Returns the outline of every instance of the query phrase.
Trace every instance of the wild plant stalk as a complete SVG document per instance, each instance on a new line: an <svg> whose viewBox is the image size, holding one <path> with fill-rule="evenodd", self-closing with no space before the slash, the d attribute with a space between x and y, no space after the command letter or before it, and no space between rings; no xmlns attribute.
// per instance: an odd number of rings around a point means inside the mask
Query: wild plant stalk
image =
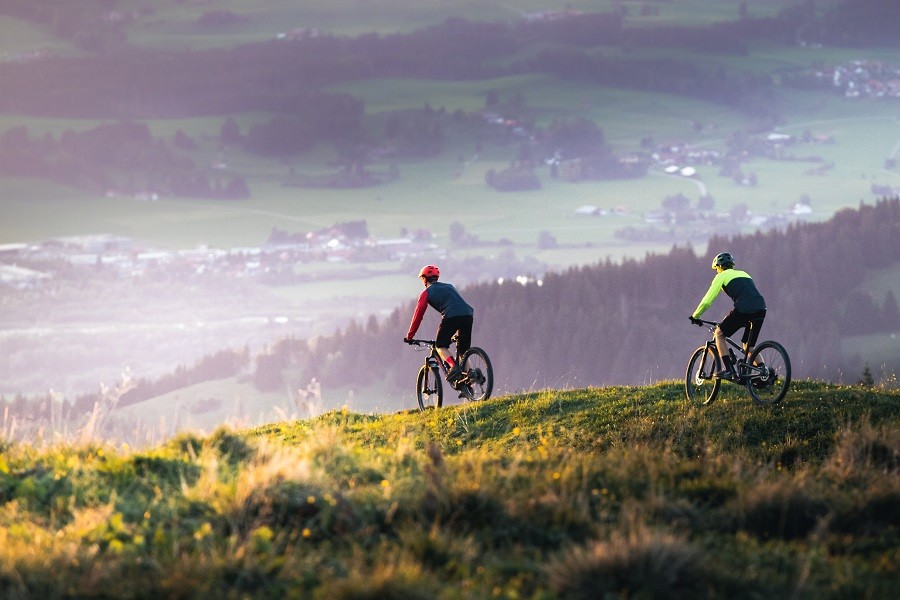
<svg viewBox="0 0 900 600"><path fill-rule="evenodd" d="M123 395L136 386L130 375L130 369L126 368L123 372L121 381L113 388L101 383L100 393L86 424L80 429L79 436L82 443L86 443L101 438L103 433L107 431L111 414L118 404Z"/></svg>

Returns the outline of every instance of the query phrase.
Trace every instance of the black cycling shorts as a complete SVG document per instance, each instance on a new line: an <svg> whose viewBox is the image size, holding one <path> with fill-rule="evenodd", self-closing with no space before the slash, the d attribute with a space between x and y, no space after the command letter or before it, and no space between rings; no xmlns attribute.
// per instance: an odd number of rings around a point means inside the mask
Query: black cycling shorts
<svg viewBox="0 0 900 600"><path fill-rule="evenodd" d="M766 314L766 310L749 313L744 313L733 309L718 326L724 334L729 337L745 326L741 341L749 346L755 346Z"/></svg>
<svg viewBox="0 0 900 600"><path fill-rule="evenodd" d="M456 352L458 357L471 347L471 336L474 318L470 315L462 316L450 317L442 319L437 332L436 339L436 346L440 348L449 348L452 336L456 333L459 333L456 345Z"/></svg>

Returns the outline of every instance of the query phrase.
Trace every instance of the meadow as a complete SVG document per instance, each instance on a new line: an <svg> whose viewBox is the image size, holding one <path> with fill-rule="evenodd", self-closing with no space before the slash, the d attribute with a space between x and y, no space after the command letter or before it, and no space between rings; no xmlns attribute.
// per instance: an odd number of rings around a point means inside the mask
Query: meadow
<svg viewBox="0 0 900 600"><path fill-rule="evenodd" d="M264 0L249 6L241 0L217 0L214 9L233 12L244 20L229 27L205 31L196 25L197 19L211 8L206 3L154 6L154 12L129 31L129 38L135 43L152 46L187 47L198 49L226 45L264 41L295 28L308 28L341 35L359 35L375 32L383 35L414 31L455 17L475 21L508 21L547 11L579 10L584 12L609 11L622 4L613 0L521 0L511 3L493 1L457 0L438 2L409 2L405 0L380 0L376 2L360 2L356 0L336 0L297 3L290 0ZM711 2L707 0L687 0L663 6L659 15L640 16L637 10L630 10L625 22L630 25L685 24L708 24L735 19L738 15L738 2ZM783 0L755 0L750 13L756 16L772 16L785 7ZM146 4L143 0L126 0L120 3L121 10L140 9Z"/></svg>
<svg viewBox="0 0 900 600"><path fill-rule="evenodd" d="M613 233L626 226L642 227L645 213L659 208L664 197L681 193L695 202L703 188L711 194L720 213L742 203L761 215L783 214L805 194L810 200L815 219L824 220L841 208L872 199L871 185L900 186L900 173L882 168L900 139L900 127L889 102L832 100L811 111L815 95L795 93L789 99L798 114L778 130L799 136L805 130L834 137L834 144L796 147L796 155L818 155L835 166L824 174L808 175L809 163L755 158L742 167L758 176L756 187L739 186L718 174L718 167L698 167L697 179L669 176L655 170L641 180L570 183L552 179L546 166L538 169L543 189L514 195L495 192L484 183L486 171L505 169L515 149L489 146L477 154L473 141L452 138L441 157L400 162L400 180L364 190L318 190L284 186L292 169L302 173L325 170L330 156L322 152L280 164L234 150L227 151L229 169L246 177L253 195L249 200L230 202L166 198L150 203L100 197L46 183L8 178L1 180L3 220L0 237L7 242L39 240L62 235L108 232L127 235L155 246L190 248L201 242L217 248L261 245L274 226L291 232L324 228L342 220L364 218L374 236L395 238L403 227L427 227L446 246L449 225L456 220L487 241L512 240L523 254L540 255L536 246L539 232L550 231L561 244L591 244L599 248L596 257L644 254L643 246L622 250ZM413 81L358 82L334 89L360 96L366 103L368 119L383 120L385 114L429 105L451 111L483 104L485 91L495 88L508 95L524 92L526 104L545 119L578 115L596 120L617 153L632 150L643 136L693 143L705 149L724 150L724 141L741 116L707 103L657 94L571 87L547 77L531 76L463 85L448 95L447 85ZM206 156L213 156L220 120L202 119L153 124L155 134L168 137L179 129L205 139ZM587 204L628 213L605 218L577 217L576 208ZM37 132L55 131L57 135L74 126L70 122L24 121ZM577 262L557 251L547 257L561 265ZM701 118L705 130L699 135L692 133L692 122ZM259 116L247 115L238 119L246 129ZM545 90L555 90L556 105L550 105ZM0 123L11 127L17 119L4 117Z"/></svg>
<svg viewBox="0 0 900 600"><path fill-rule="evenodd" d="M330 598L710 598L890 598L900 584L900 446L897 391L796 381L784 405L761 409L732 385L715 404L699 409L686 404L680 384L535 392L430 411L372 415L341 411L244 430L222 428L209 435L186 434L149 448L116 447L89 439L0 445L0 593L9 598L115 597Z"/></svg>
<svg viewBox="0 0 900 600"><path fill-rule="evenodd" d="M663 176L657 171L639 180L569 184L551 179L547 168L539 169L542 190L516 194L493 193L483 180L488 169L503 170L516 155L517 145L486 145L477 153L474 132L448 130L443 154L435 158L399 161L400 180L364 190L312 190L284 186L292 172L313 173L331 170L334 150L322 146L306 154L275 162L228 147L224 157L230 172L246 177L251 190L250 200L232 203L165 198L150 205L105 198L24 179L0 178L0 241L35 241L61 235L106 232L128 235L156 246L189 248L201 243L219 247L259 246L273 227L292 230L318 229L349 218L365 218L374 236L396 237L401 227L427 227L445 246L448 224L457 220L488 241L511 239L520 254L534 256L552 266L579 264L606 257L643 256L646 246L624 246L613 237L618 228L643 226L643 215L659 207L666 196L682 193L694 201L706 189L722 214L743 203L759 214L783 213L804 194L811 199L815 219L827 219L834 211L872 198L871 185L900 187L900 173L882 168L900 140L895 101L847 100L825 91L806 92L778 89L780 108L786 118L777 130L797 135L805 131L834 137L834 145L796 148L797 155L814 154L835 164L825 175L807 175L808 163L751 159L743 169L758 176L758 186L746 188L718 175L718 167L700 168L696 180ZM327 92L351 94L365 102L365 127L380 133L389 117L428 107L471 113L484 109L487 93L495 92L502 101L520 100L537 126L545 126L555 119L579 117L596 121L616 154L638 151L644 139L724 151L728 136L753 124L738 110L689 97L603 87L534 73L483 81L367 80L332 86ZM565 10L604 11L624 6L612 0L563 2L528 0L514 3L458 1L413 4L402 0L311 2L268 0L250 5L238 0L218 0L212 4L188 2L149 6L142 0L122 0L115 9L130 16L123 26L130 44L148 48L227 46L269 40L286 27L312 28L340 36L409 32L456 17L476 21L513 21L542 11ZM755 41L744 56L703 54L679 48L598 48L599 53L637 58L670 58L743 72L781 73L818 64L838 64L860 58L898 62L900 54L895 48L860 49L805 46L777 46ZM684 1L661 4L659 14L644 15L627 3L624 26L695 25L736 20L741 2ZM187 119L151 119L146 122L155 136L170 140L180 129L200 144L190 157L202 165L221 159L218 138L223 118L210 116ZM3 17L0 50L12 54L67 43L34 26ZM33 137L90 129L100 121L35 118L0 114L0 132L24 125ZM606 220L576 218L573 211L584 204L627 209L629 214ZM197 22L204 12L229 10L240 18L230 25L203 29ZM785 7L783 0L759 0L747 6L752 17L772 16ZM535 247L540 231L550 231L560 243L581 246L547 251ZM232 114L243 132L271 117L261 113ZM583 244L590 244L597 250L585 253ZM374 163L372 169L385 169L389 165ZM701 245L702 240L677 239Z"/></svg>
<svg viewBox="0 0 900 600"><path fill-rule="evenodd" d="M251 5L241 0L217 0L213 2L190 2L150 3L145 0L121 0L115 4L119 13L131 15L125 31L130 43L144 47L199 50L272 40L279 34L298 28L314 29L331 34L349 36L377 33L383 35L407 32L437 24L451 18L460 18L475 21L507 21L546 11L579 10L586 12L609 11L621 3L614 0L520 0L514 3L466 0L445 0L441 2L410 2L406 0L381 0L370 2L339 0L296 2L292 0L261 0ZM709 24L733 20L738 17L738 2L712 2L708 0L682 0L662 7L659 15L643 15L631 10L624 20L629 26L672 24ZM70 41L62 40L42 29L5 16L0 16L0 29L5 33L0 40L0 59L25 52L47 50L76 55L81 53ZM198 20L204 14L212 11L228 11L239 17L238 22L213 28L198 26ZM750 11L751 16L772 16L784 8L784 0L755 0Z"/></svg>
<svg viewBox="0 0 900 600"><path fill-rule="evenodd" d="M718 167L699 167L696 179L665 176L658 166L640 180L568 183L552 179L546 166L538 169L542 190L512 194L495 193L484 183L487 171L504 169L515 158L519 143L477 145L478 131L447 129L443 152L435 158L393 160L401 172L398 181L362 190L315 190L285 186L293 175L333 171L334 150L324 144L303 155L275 161L230 146L223 154L217 142L224 117L146 120L154 136L168 141L180 130L199 143L189 157L200 164L227 163L225 174L242 175L252 191L250 200L229 203L171 198L148 204L105 198L36 181L0 178L0 241L35 241L61 235L108 232L131 236L152 246L191 248L199 244L221 247L258 246L274 227L295 231L327 227L340 220L365 218L374 236L396 237L402 227L427 227L446 248L449 223L457 221L487 241L510 240L518 253L560 267L611 257L643 256L647 249L669 248L672 241L625 245L615 238L616 229L644 226L645 213L659 208L663 198L680 193L695 201L707 190L722 215L740 204L761 215L782 214L802 197L810 198L814 219L826 219L837 209L873 199L872 184L900 188L900 171L884 169L885 160L896 154L900 136L895 101L847 100L827 91L802 92L778 87L779 110L785 115L777 132L833 136L834 144L792 148L796 156L817 155L834 167L823 174L808 175L809 163L751 158L742 167L759 178L756 187L741 186L718 174ZM324 91L354 95L365 103L365 127L377 137L390 117L430 108L475 113L485 108L486 94L495 93L501 102L520 102L536 125L544 128L555 119L579 117L595 121L616 154L640 151L645 139L724 152L728 137L755 124L739 110L690 97L605 87L532 73L490 80L450 81L383 79L347 82ZM130 44L147 48L218 47L273 40L278 31L297 26L342 36L407 33L454 18L493 22L518 20L529 14L558 10L605 11L624 6L614 0L562 2L528 0L511 3L459 1L414 4L402 0L311 2L268 0L251 5L238 0L146 6L144 0L122 0L115 8L129 17L122 26ZM597 48L600 53L637 59L673 59L739 72L767 73L777 78L794 70L861 59L900 62L900 52L893 48L847 48L775 45L758 41L750 45L745 56L710 54L677 48ZM697 25L736 20L741 3L687 0L659 5L659 14L644 15L627 3L624 26ZM11 54L66 43L35 27L4 18L1 49ZM0 114L0 132L24 125L33 137L90 129L100 121L38 118ZM577 218L574 210L585 204L628 211L609 219ZM747 6L751 17L772 16L785 7L783 0L759 0ZM230 11L239 18L229 25L201 28L197 19L212 11ZM243 132L272 116L256 112L232 115ZM536 248L540 232L549 231L563 247L553 249ZM703 240L682 231L674 241L702 246ZM388 169L388 161L374 162L372 170Z"/></svg>

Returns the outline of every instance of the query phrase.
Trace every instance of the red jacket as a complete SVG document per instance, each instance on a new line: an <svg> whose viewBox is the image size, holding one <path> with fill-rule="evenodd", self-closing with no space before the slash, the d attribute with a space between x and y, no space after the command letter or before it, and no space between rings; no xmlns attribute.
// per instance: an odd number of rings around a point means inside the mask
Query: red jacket
<svg viewBox="0 0 900 600"><path fill-rule="evenodd" d="M474 309L467 303L463 299L453 285L447 283L435 282L426 287L419 296L417 304L406 338L411 339L418 330L426 310L429 305L436 309L445 318L460 316L470 316L474 314Z"/></svg>

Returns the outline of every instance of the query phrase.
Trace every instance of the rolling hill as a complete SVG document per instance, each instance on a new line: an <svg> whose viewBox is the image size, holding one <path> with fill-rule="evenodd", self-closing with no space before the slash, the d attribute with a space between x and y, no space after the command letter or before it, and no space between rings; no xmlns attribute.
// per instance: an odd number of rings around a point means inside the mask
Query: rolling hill
<svg viewBox="0 0 900 600"><path fill-rule="evenodd" d="M0 446L0 593L3 597L212 598L592 598L605 596L634 598L891 597L900 583L900 395L897 391L797 381L785 404L773 409L756 407L733 385L716 404L699 410L687 405L679 384L538 392L434 411L371 415L336 410L311 420L284 422L250 430L221 429L208 436L183 435L157 447L139 450L96 443Z"/></svg>

